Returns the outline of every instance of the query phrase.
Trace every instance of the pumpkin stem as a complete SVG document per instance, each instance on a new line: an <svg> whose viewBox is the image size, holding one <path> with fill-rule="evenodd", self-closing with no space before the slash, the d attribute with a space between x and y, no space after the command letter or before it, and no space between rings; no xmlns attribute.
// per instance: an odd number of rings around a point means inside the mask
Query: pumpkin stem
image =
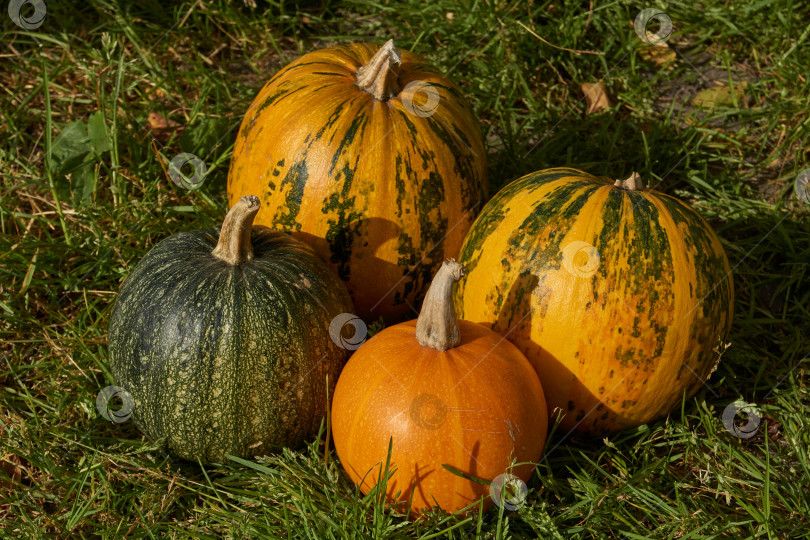
<svg viewBox="0 0 810 540"><path fill-rule="evenodd" d="M254 219L260 208L260 199L254 195L248 195L242 197L230 210L223 221L217 246L212 250L212 255L232 265L238 265L253 258L254 254L251 239L251 230Z"/></svg>
<svg viewBox="0 0 810 540"><path fill-rule="evenodd" d="M458 345L461 340L452 295L453 284L462 278L465 271L464 266L453 259L447 259L442 265L434 277L423 303L416 327L416 338L420 345L433 348L441 351L445 351Z"/></svg>
<svg viewBox="0 0 810 540"><path fill-rule="evenodd" d="M629 191L634 191L641 187L641 176L637 172L633 172L626 180L616 180L614 184L615 187L619 187L625 189Z"/></svg>
<svg viewBox="0 0 810 540"><path fill-rule="evenodd" d="M394 96L400 91L398 78L401 61L400 52L395 48L393 38L379 48L377 52L367 64L359 68L357 72L356 83L363 90L373 95L376 100L385 101Z"/></svg>

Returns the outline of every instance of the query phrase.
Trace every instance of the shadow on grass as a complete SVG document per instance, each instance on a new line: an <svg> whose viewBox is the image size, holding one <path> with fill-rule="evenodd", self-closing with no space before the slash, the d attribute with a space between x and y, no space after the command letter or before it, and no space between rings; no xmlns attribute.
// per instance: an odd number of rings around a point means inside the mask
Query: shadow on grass
<svg viewBox="0 0 810 540"><path fill-rule="evenodd" d="M548 121L547 132L529 134L520 147L491 149L489 155L490 175L493 194L514 179L534 171L555 167L573 167L596 175L614 178L626 178L633 171L640 173L643 179L653 185L658 183L655 176L664 177L664 181L655 189L667 192L681 185L689 160L689 153L694 150L697 128L680 130L667 121L640 120L627 113L613 110L590 115L573 112L566 115L553 114Z"/></svg>

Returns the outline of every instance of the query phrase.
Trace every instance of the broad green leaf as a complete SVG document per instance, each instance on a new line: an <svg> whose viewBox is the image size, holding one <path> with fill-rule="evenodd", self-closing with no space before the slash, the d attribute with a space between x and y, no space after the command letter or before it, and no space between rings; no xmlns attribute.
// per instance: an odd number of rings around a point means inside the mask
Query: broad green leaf
<svg viewBox="0 0 810 540"><path fill-rule="evenodd" d="M74 205L81 206L90 203L97 184L96 166L102 153L110 150L110 145L104 118L99 110L91 116L87 124L77 120L65 126L57 137L53 144L51 165L56 189L64 200L72 200Z"/></svg>
<svg viewBox="0 0 810 540"><path fill-rule="evenodd" d="M55 140L53 144L51 155L52 161L51 165L55 171L63 175L68 173L70 169L79 165L83 160L84 155L91 151L90 141L88 137L86 124L79 120L77 120L65 126Z"/></svg>
<svg viewBox="0 0 810 540"><path fill-rule="evenodd" d="M72 194L74 202L77 206L84 206L92 202L92 197L96 187L96 168L94 162L86 162L72 172L70 181Z"/></svg>
<svg viewBox="0 0 810 540"><path fill-rule="evenodd" d="M87 128L87 133L93 149L97 156L111 149L111 141L107 129L105 117L102 111L97 111L89 117Z"/></svg>

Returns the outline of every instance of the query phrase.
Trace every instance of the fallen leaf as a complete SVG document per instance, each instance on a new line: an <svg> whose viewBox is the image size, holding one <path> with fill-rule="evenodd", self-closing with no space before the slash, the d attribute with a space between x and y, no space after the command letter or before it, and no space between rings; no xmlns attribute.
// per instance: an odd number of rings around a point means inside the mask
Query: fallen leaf
<svg viewBox="0 0 810 540"><path fill-rule="evenodd" d="M582 83L581 88L585 95L585 98L588 105L587 113L592 114L604 109L609 108L612 104L605 86L601 81L596 83Z"/></svg>
<svg viewBox="0 0 810 540"><path fill-rule="evenodd" d="M728 86L720 86L712 87L702 90L692 98L691 103L696 106L709 108L717 106L734 106L735 102L739 105L743 105L745 100L745 88L748 83L744 81L737 84L732 88Z"/></svg>
<svg viewBox="0 0 810 540"><path fill-rule="evenodd" d="M762 419L767 421L767 433L770 438L773 442L778 442L782 436L782 424L777 420L773 418L768 415L764 414Z"/></svg>
<svg viewBox="0 0 810 540"><path fill-rule="evenodd" d="M15 484L20 483L21 479L21 459L15 454L9 454L0 458L0 469L8 479L0 480L0 485L4 485L12 489Z"/></svg>
<svg viewBox="0 0 810 540"><path fill-rule="evenodd" d="M154 112L150 112L147 117L147 127L152 135L156 138L164 142L169 138L173 131L182 131L183 127L176 122L170 119L167 121L161 114Z"/></svg>
<svg viewBox="0 0 810 540"><path fill-rule="evenodd" d="M668 70L674 69L674 61L676 58L676 52L664 41L655 42L651 45L646 45L638 47L638 53L642 60L646 61Z"/></svg>
<svg viewBox="0 0 810 540"><path fill-rule="evenodd" d="M164 99L168 96L165 90L159 87L155 87L149 90L147 94L150 99L155 100L159 100Z"/></svg>

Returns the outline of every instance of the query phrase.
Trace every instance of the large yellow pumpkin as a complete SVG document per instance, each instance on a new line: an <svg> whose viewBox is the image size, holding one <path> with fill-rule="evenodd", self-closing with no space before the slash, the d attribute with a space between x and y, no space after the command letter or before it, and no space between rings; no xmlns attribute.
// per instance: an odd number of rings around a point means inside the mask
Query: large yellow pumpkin
<svg viewBox="0 0 810 540"><path fill-rule="evenodd" d="M550 411L558 408L564 412L562 428L598 434L629 428L665 415L702 387L718 358L718 347L724 347L733 315L733 287L728 261L718 238L696 211L675 198L641 187L636 176L617 182L572 169L549 169L530 174L507 185L486 205L464 242L459 259L469 270L457 289L456 303L461 318L488 325L512 341L533 364L542 382Z"/></svg>
<svg viewBox="0 0 810 540"><path fill-rule="evenodd" d="M446 464L483 481L517 477L526 483L541 455L547 435L548 417L542 386L531 365L515 346L484 326L457 319L452 300L452 283L461 277L464 269L455 261L444 262L428 292L418 319L389 327L374 336L353 354L340 376L334 395L331 415L335 447L344 469L365 494L380 481L391 440L391 467L395 471L386 486L387 501L405 504L411 499L414 515L436 506L453 513L491 492L488 486L459 476L442 467ZM487 496L483 506L490 507L494 501ZM520 464L510 471L511 459Z"/></svg>
<svg viewBox="0 0 810 540"><path fill-rule="evenodd" d="M464 237L484 201L487 191L485 154L480 129L467 102L452 83L421 58L409 52L396 50L391 40L382 47L361 43L323 49L306 54L280 71L262 89L245 116L235 143L228 181L228 198L231 206L242 196L253 192L261 197L263 207L256 223L285 231L308 243L331 264L348 287L359 315L368 321L384 316L389 323L405 318L421 300L433 274L445 258L456 257Z"/></svg>

